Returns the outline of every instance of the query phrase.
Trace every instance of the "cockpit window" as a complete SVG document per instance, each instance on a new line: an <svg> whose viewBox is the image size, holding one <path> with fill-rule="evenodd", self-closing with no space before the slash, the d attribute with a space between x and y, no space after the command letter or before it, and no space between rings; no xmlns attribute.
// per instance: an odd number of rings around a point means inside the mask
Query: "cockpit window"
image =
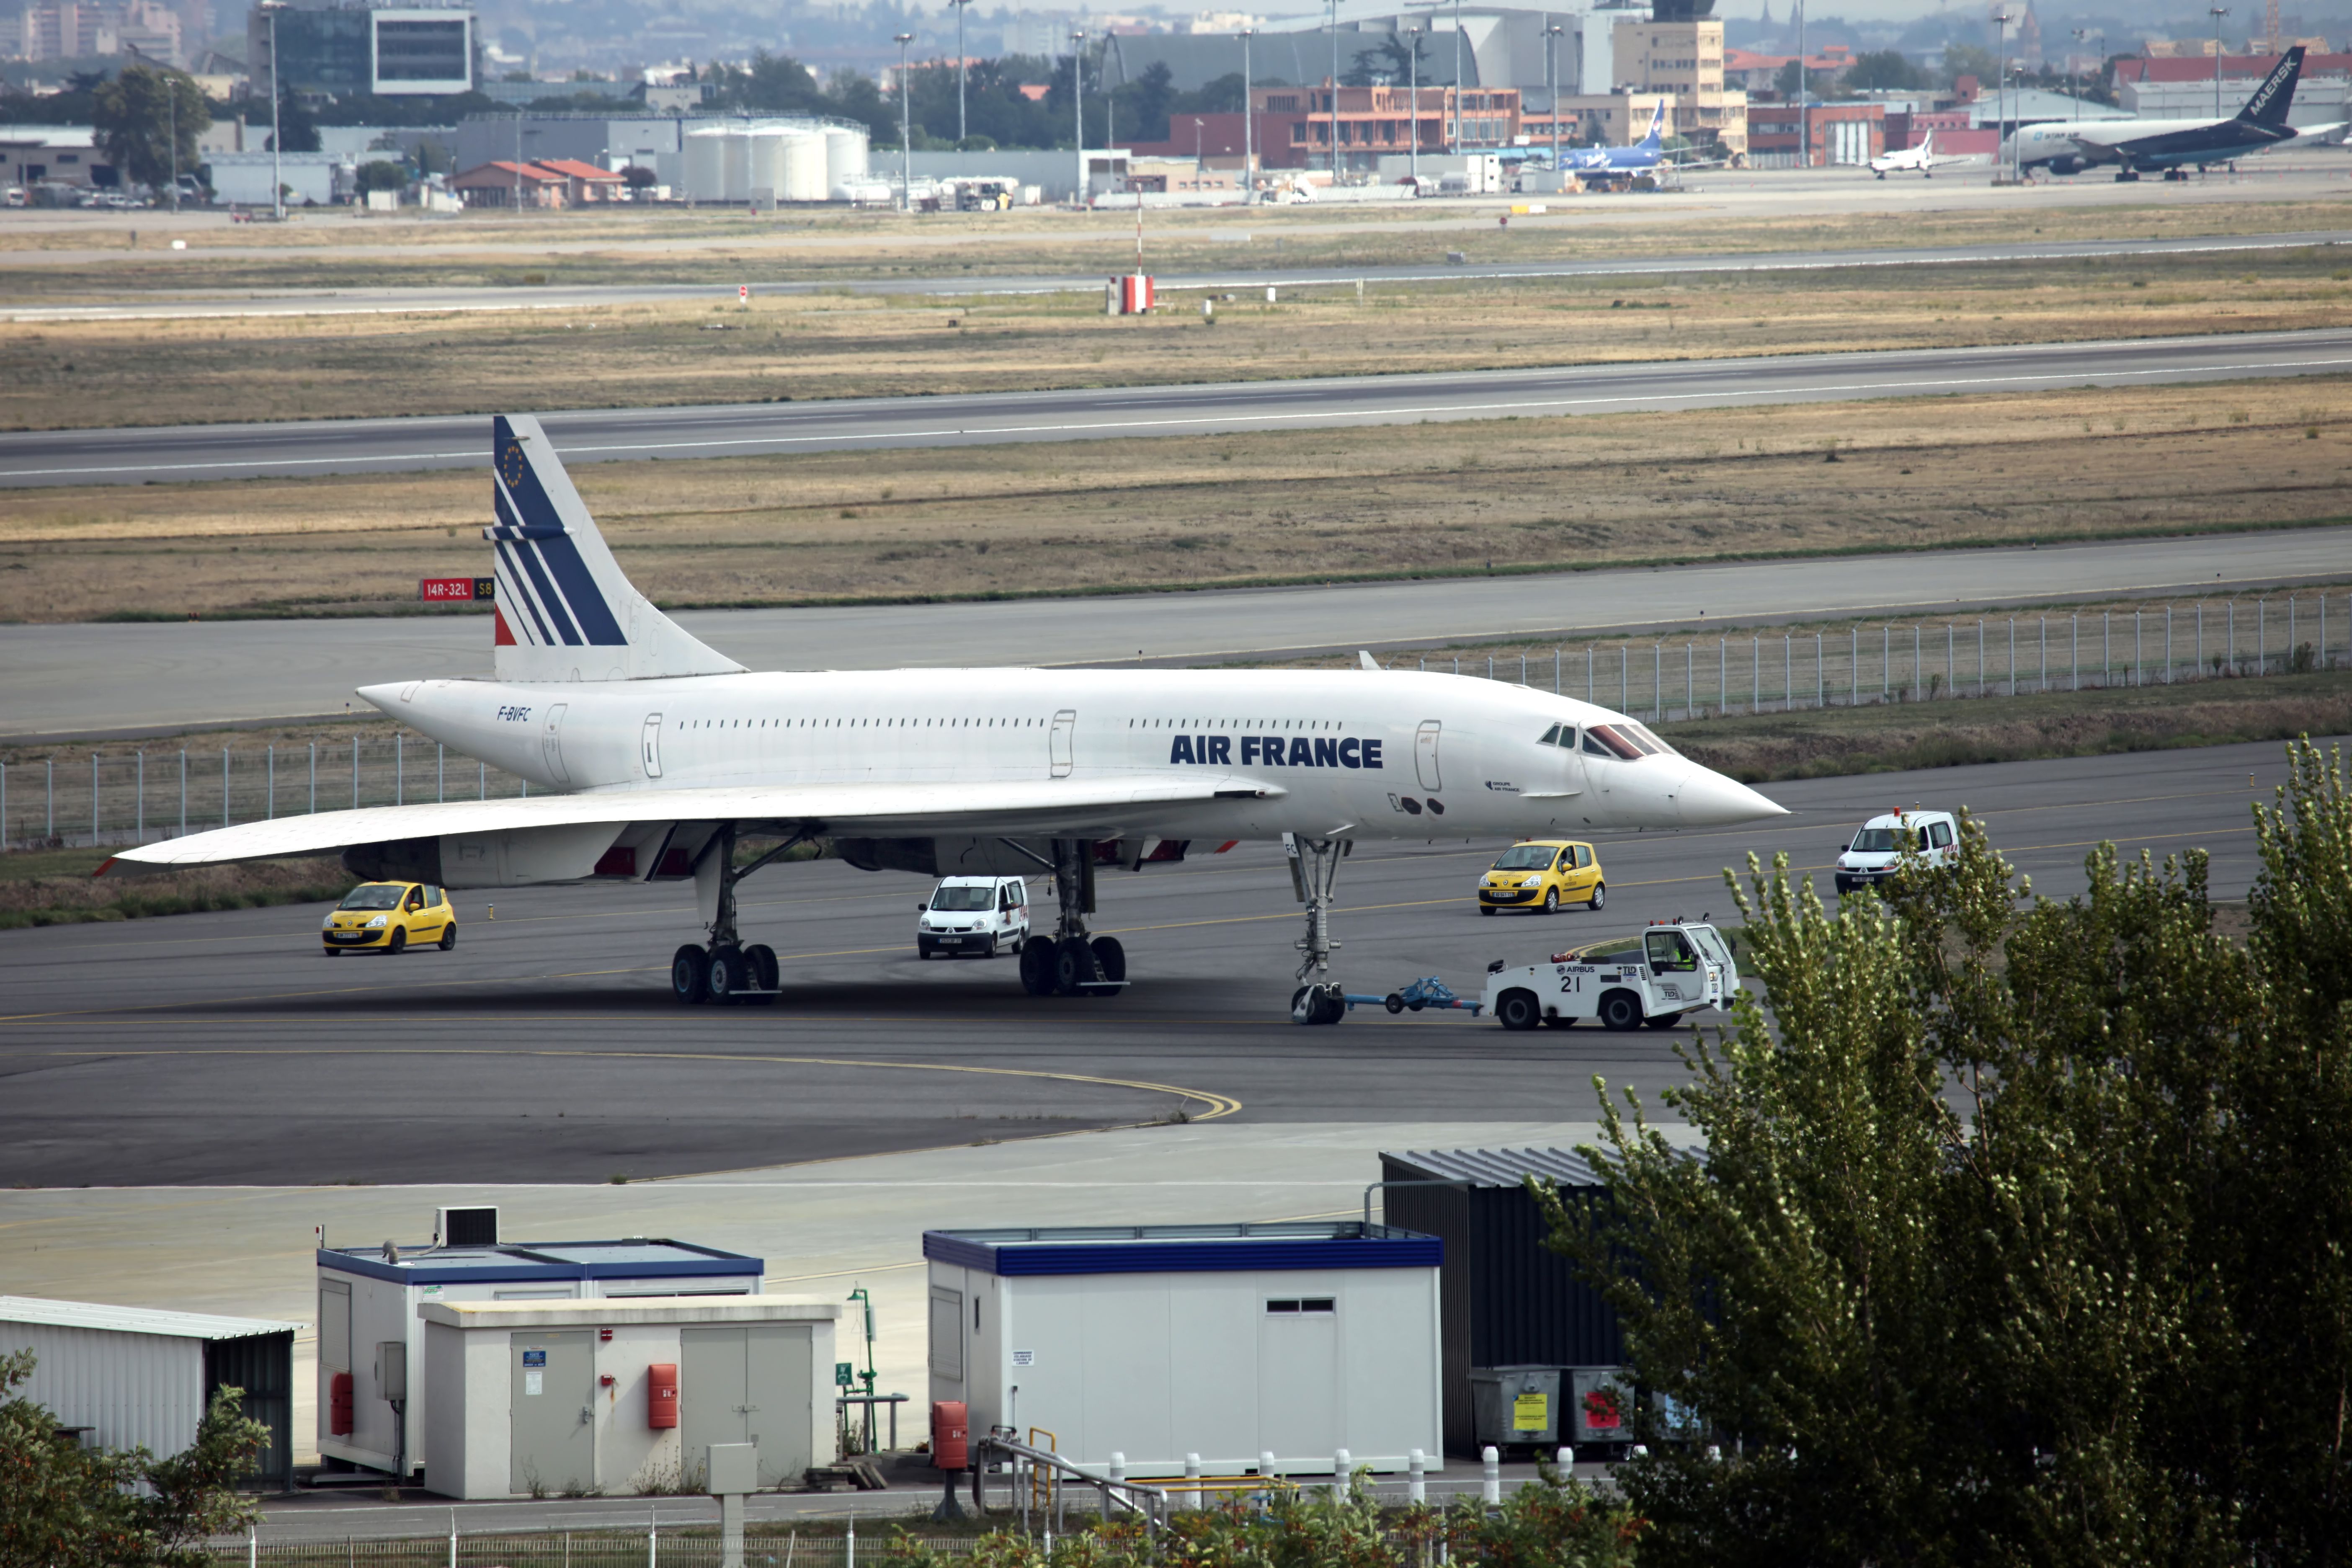
<svg viewBox="0 0 2352 1568"><path fill-rule="evenodd" d="M1644 749L1654 754L1679 755L1672 747L1658 738L1644 726L1628 721L1625 728Z"/></svg>
<svg viewBox="0 0 2352 1568"><path fill-rule="evenodd" d="M1558 742L1560 733L1560 726L1555 724L1546 731L1539 740L1538 743L1542 744L1554 744Z"/></svg>
<svg viewBox="0 0 2352 1568"><path fill-rule="evenodd" d="M1585 751L1591 754L1614 757L1627 761L1639 760L1644 753L1636 742L1620 732L1617 727L1606 724L1589 726L1586 731ZM1601 743L1598 749L1593 743L1596 740Z"/></svg>

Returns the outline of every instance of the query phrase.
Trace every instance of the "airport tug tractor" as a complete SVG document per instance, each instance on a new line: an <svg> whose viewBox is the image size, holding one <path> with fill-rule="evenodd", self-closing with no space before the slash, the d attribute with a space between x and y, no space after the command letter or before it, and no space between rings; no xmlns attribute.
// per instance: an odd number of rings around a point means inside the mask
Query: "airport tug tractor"
<svg viewBox="0 0 2352 1568"><path fill-rule="evenodd" d="M1499 960L1490 966L1482 1005L1507 1030L1523 1031L1543 1026L1565 1028L1588 1018L1611 1030L1673 1026L1686 1014L1706 1007L1725 1008L1738 988L1739 977L1727 943L1711 923L1660 921L1643 930L1638 948L1595 958L1577 950L1557 954L1548 963L1509 968Z"/></svg>

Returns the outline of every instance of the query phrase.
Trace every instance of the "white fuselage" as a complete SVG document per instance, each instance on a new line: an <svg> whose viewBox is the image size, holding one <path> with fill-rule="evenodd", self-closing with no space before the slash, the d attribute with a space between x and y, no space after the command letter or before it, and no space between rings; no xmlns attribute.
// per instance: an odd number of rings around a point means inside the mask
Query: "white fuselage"
<svg viewBox="0 0 2352 1568"><path fill-rule="evenodd" d="M1765 797L1671 752L1627 761L1539 742L1550 726L1610 723L1621 716L1581 700L1483 679L1419 672L1121 670L1000 668L749 674L621 681L539 684L436 679L366 689L362 694L404 724L551 790L634 793L727 785L1013 783L1050 779L1231 781L1234 796L1168 806L1163 836L1265 839L1287 832L1365 838L1465 838L1580 828L1664 827L1740 822L1781 815Z"/></svg>

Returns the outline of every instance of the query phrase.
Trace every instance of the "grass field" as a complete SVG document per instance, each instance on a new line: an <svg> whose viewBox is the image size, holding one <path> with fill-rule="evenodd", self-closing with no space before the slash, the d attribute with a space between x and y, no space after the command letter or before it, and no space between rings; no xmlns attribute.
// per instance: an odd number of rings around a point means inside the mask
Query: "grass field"
<svg viewBox="0 0 2352 1568"><path fill-rule="evenodd" d="M0 339L0 427L27 429L768 401L1342 375L1904 348L1948 347L2329 327L2352 319L2352 261L2321 247L2220 265L2210 258L1705 275L1666 279L1559 279L1494 284L1343 285L1286 291L1276 302L1229 295L1211 325L1187 300L1148 318L1106 318L1097 296L1034 295L947 300L838 293L557 310L25 323Z"/></svg>
<svg viewBox="0 0 2352 1568"><path fill-rule="evenodd" d="M2352 516L2352 430L2342 379L2300 378L2217 386L2064 392L1681 413L1454 423L1333 431L893 452L581 467L574 476L633 580L672 606L1044 595L1879 551L2317 523ZM0 516L0 616L19 622L184 616L415 613L417 577L483 571L487 484L479 475L430 475L15 491Z"/></svg>

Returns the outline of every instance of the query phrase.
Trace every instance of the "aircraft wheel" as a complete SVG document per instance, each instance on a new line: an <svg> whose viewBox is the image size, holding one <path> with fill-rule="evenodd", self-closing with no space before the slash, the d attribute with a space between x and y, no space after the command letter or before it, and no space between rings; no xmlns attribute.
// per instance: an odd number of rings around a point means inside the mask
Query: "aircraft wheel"
<svg viewBox="0 0 2352 1568"><path fill-rule="evenodd" d="M1597 912L1604 907L1606 896L1605 884L1596 882L1587 901L1587 910Z"/></svg>
<svg viewBox="0 0 2352 1568"><path fill-rule="evenodd" d="M1094 952L1084 939L1074 937L1061 940L1054 945L1054 988L1056 994L1066 995L1078 994L1081 985L1098 977Z"/></svg>
<svg viewBox="0 0 2352 1568"><path fill-rule="evenodd" d="M753 985L770 994L754 999L772 1003L780 987L780 967L773 949L764 944L755 944L743 950L747 975Z"/></svg>
<svg viewBox="0 0 2352 1568"><path fill-rule="evenodd" d="M1314 1026L1336 1024L1345 1016L1346 1008L1344 998L1336 984L1319 984L1299 987L1294 994L1290 1010L1292 1020L1300 1025Z"/></svg>
<svg viewBox="0 0 2352 1568"><path fill-rule="evenodd" d="M671 978L674 998L683 1005L699 1005L709 999L708 954L699 946L687 945L679 948L674 955L671 972Z"/></svg>
<svg viewBox="0 0 2352 1568"><path fill-rule="evenodd" d="M1033 936L1022 947L1019 959L1021 979L1024 989L1031 995L1041 996L1052 994L1055 989L1055 945L1052 940L1042 936Z"/></svg>
<svg viewBox="0 0 2352 1568"><path fill-rule="evenodd" d="M719 947L709 954L706 984L709 1000L719 1005L734 1005L750 986L750 973L744 953L739 947Z"/></svg>
<svg viewBox="0 0 2352 1568"><path fill-rule="evenodd" d="M1639 1026L1643 1020L1643 1013L1638 998L1629 991L1612 991L1602 997L1599 1010L1599 1018L1603 1027L1614 1031L1626 1031Z"/></svg>
<svg viewBox="0 0 2352 1568"><path fill-rule="evenodd" d="M1539 1004L1534 993L1519 989L1507 991L1497 1001L1495 1011L1497 1020L1505 1029L1515 1032L1529 1031L1537 1027L1540 1019Z"/></svg>
<svg viewBox="0 0 2352 1568"><path fill-rule="evenodd" d="M456 921L446 922L437 942L438 948L444 952L453 950L457 944L457 931Z"/></svg>
<svg viewBox="0 0 2352 1568"><path fill-rule="evenodd" d="M1116 939L1105 936L1094 939L1091 947L1099 978L1108 981L1125 981L1127 973L1123 947Z"/></svg>

